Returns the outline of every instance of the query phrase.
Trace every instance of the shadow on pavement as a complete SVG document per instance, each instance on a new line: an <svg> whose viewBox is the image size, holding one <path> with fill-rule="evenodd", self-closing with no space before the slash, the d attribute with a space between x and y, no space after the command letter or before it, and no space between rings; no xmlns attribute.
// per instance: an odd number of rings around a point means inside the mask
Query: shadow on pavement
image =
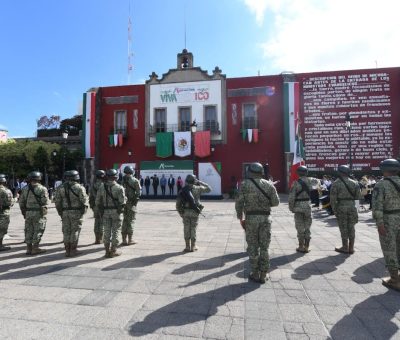
<svg viewBox="0 0 400 340"><path fill-rule="evenodd" d="M399 329L398 323L391 321L400 310L400 302L399 293L390 289L386 293L379 295L370 297L353 307L350 314L346 315L333 326L330 332L331 337L335 340L340 339L363 340L372 338L385 340L392 339Z"/></svg>
<svg viewBox="0 0 400 340"><path fill-rule="evenodd" d="M334 255L308 262L299 267L294 270L296 271L292 274L292 278L296 280L305 280L309 278L314 275L318 275L327 274L337 270L337 267L345 262L349 255L343 254L337 254L339 255Z"/></svg>
<svg viewBox="0 0 400 340"><path fill-rule="evenodd" d="M137 258L132 259L125 261L119 262L110 266L104 268L101 270L106 271L115 270L123 268L139 268L149 266L163 261L169 258L184 254L184 253L180 251L181 252L174 252L148 256L144 256Z"/></svg>
<svg viewBox="0 0 400 340"><path fill-rule="evenodd" d="M289 264L299 258L305 256L305 254L297 252L289 255L284 255L276 257L271 258L270 261L270 272L274 270Z"/></svg>
<svg viewBox="0 0 400 340"><path fill-rule="evenodd" d="M374 277L375 278L380 278L384 277L386 272L384 259L380 258L373 261L360 267L355 270L351 279L355 282L358 283L365 284L373 282ZM399 294L399 298L400 300L400 296Z"/></svg>
<svg viewBox="0 0 400 340"><path fill-rule="evenodd" d="M181 326L194 323L205 320L208 317L214 315L218 311L218 307L223 305L228 302L236 300L242 296L257 289L260 285L256 283L250 282L230 285L226 286L210 291L183 298L148 314L143 321L135 322L129 326L129 334L133 336L139 336L145 334L151 334L160 328L175 326Z"/></svg>
<svg viewBox="0 0 400 340"><path fill-rule="evenodd" d="M227 263L240 259L247 256L247 252L238 252L240 253L227 254L220 256L209 258L203 260L188 264L174 270L172 273L177 275L182 274L188 273L192 271L203 270L208 270L218 268L223 266Z"/></svg>

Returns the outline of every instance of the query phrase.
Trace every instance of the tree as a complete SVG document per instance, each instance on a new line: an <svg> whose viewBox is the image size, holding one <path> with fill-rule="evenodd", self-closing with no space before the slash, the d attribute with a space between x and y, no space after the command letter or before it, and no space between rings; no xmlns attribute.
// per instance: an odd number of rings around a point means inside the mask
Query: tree
<svg viewBox="0 0 400 340"><path fill-rule="evenodd" d="M47 116L41 116L37 121L37 126L38 130L45 129L56 129L59 127L60 123L60 116L54 115L53 115L49 117Z"/></svg>

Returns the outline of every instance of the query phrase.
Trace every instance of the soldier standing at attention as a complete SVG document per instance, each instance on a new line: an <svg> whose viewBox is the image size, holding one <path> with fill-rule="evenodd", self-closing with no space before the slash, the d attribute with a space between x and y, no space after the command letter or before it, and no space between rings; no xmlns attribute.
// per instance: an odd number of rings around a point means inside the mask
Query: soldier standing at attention
<svg viewBox="0 0 400 340"><path fill-rule="evenodd" d="M182 188L181 193L177 198L176 205L176 209L182 218L183 220L185 245L184 252L193 252L198 250L196 243L197 236L196 235L199 216L203 208L200 202L200 197L202 193L207 193L211 191L211 187L207 183L197 180L195 175L188 174L185 181L185 186Z"/></svg>
<svg viewBox="0 0 400 340"><path fill-rule="evenodd" d="M355 200L359 200L361 197L359 183L349 178L351 171L350 167L346 165L342 165L338 167L339 176L331 186L330 199L331 206L333 211L336 216L340 231L342 240L342 247L336 247L335 251L342 253L354 254L355 229L354 227L358 220L358 213L355 204Z"/></svg>
<svg viewBox="0 0 400 340"><path fill-rule="evenodd" d="M28 174L28 180L29 184L22 189L21 195L19 201L20 208L25 220L25 241L27 245L27 255L36 255L47 251L38 247L45 230L47 218L46 219L47 211L47 207L50 202L47 189L43 186L40 183L42 176L40 172L35 171Z"/></svg>
<svg viewBox="0 0 400 340"><path fill-rule="evenodd" d="M95 202L97 193L101 185L103 185L105 177L105 171L103 170L97 170L96 173L96 178L91 188L89 198L89 203L90 207L93 211L95 221L94 224L95 244L99 244L102 242L103 234L103 227L101 215L100 215L98 207L96 207Z"/></svg>
<svg viewBox="0 0 400 340"><path fill-rule="evenodd" d="M78 171L74 170L64 172L64 177L66 180L58 189L56 193L55 202L56 209L62 220L62 226L65 250L67 257L77 255L77 246L83 221L83 216L86 212L88 207L88 197L85 189L82 185L78 183L80 178Z"/></svg>
<svg viewBox="0 0 400 340"><path fill-rule="evenodd" d="M400 291L400 280L399 275L400 261L400 179L399 175L400 169L400 163L394 159L386 159L380 163L380 169L383 173L384 179L378 182L375 186L373 192L372 207L372 211L378 230L381 247L387 268L390 274L390 278L386 278L382 280L382 284L387 287Z"/></svg>
<svg viewBox="0 0 400 340"><path fill-rule="evenodd" d="M263 178L263 166L259 163L253 163L249 166L248 173L248 178L242 182L235 204L235 209L240 223L246 234L247 248L251 269L249 279L256 282L265 283L267 278L267 273L269 269L269 260L268 249L271 239L271 207L279 206L279 198L273 184Z"/></svg>
<svg viewBox="0 0 400 340"><path fill-rule="evenodd" d="M124 175L122 180L122 184L125 190L127 201L124 210L122 229L121 231L122 235L122 244L125 245L136 244L136 242L132 239L136 217L137 204L139 200L141 190L140 181L133 176L134 172L133 168L130 166L125 166L124 171Z"/></svg>
<svg viewBox="0 0 400 340"><path fill-rule="evenodd" d="M7 234L10 221L10 208L14 205L13 195L11 191L6 187L7 180L5 174L0 174L0 251L5 251L11 249L9 246L3 246L3 237Z"/></svg>
<svg viewBox="0 0 400 340"><path fill-rule="evenodd" d="M104 229L104 235L105 257L114 257L122 254L116 250L119 243L118 236L121 229L123 216L124 207L126 203L125 189L117 183L118 175L117 171L113 169L106 170L106 181L98 190L95 203L98 208L102 218Z"/></svg>
<svg viewBox="0 0 400 340"><path fill-rule="evenodd" d="M310 193L312 186L318 184L319 180L311 177L307 177L308 171L307 166L299 166L296 171L300 178L294 182L290 190L288 201L289 205L289 210L294 213L295 224L299 245L296 251L308 254L311 237L311 231L312 219L310 201Z"/></svg>

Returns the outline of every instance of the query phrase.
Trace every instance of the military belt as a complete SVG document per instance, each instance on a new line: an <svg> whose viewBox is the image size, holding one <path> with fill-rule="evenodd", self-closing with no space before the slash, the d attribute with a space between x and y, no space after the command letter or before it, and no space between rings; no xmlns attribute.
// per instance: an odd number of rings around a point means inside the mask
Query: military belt
<svg viewBox="0 0 400 340"><path fill-rule="evenodd" d="M70 210L80 210L83 208L81 207L70 207L68 208L63 208L63 211Z"/></svg>
<svg viewBox="0 0 400 340"><path fill-rule="evenodd" d="M338 201L354 201L354 198L338 198Z"/></svg>
<svg viewBox="0 0 400 340"><path fill-rule="evenodd" d="M245 212L246 216L257 215L270 215L270 211L263 211L259 210L255 210L253 211L247 211Z"/></svg>
<svg viewBox="0 0 400 340"><path fill-rule="evenodd" d="M116 210L119 208L115 207L104 207L105 210Z"/></svg>
<svg viewBox="0 0 400 340"><path fill-rule="evenodd" d="M295 201L308 201L311 199L309 198L302 198L298 199L295 199Z"/></svg>
<svg viewBox="0 0 400 340"><path fill-rule="evenodd" d="M26 211L40 211L43 209L39 208L26 208Z"/></svg>
<svg viewBox="0 0 400 340"><path fill-rule="evenodd" d="M395 214L400 213L400 209L396 209L394 210L383 210L383 213L386 214Z"/></svg>

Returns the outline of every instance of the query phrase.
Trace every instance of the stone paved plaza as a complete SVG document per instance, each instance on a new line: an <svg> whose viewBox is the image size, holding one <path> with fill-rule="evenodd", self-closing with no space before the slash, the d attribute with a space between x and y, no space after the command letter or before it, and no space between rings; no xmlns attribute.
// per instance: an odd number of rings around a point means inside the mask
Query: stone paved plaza
<svg viewBox="0 0 400 340"><path fill-rule="evenodd" d="M23 241L23 220L17 206L13 207L9 238L4 241L14 249L0 254L0 339L9 339L189 339L400 339L400 293L390 291L381 285L381 277L386 275L376 229L369 211L360 213L360 222L356 228L356 253L351 256L335 253L334 246L340 244L340 237L335 218L320 210L315 210L310 254L295 253L297 239L292 215L288 211L286 196L282 196L283 203L273 210L270 281L263 286L248 281L248 259L245 252L244 234L235 216L233 201L205 201L205 217L201 217L198 232L199 252L183 254L183 227L171 201L140 201L135 236L139 244L121 248L123 255L112 259L105 259L102 245L93 245L93 219L91 211L86 215L80 239L80 255L74 258L64 258L60 220L53 205L49 212L47 228L42 242L48 253L34 257L26 257Z"/></svg>

